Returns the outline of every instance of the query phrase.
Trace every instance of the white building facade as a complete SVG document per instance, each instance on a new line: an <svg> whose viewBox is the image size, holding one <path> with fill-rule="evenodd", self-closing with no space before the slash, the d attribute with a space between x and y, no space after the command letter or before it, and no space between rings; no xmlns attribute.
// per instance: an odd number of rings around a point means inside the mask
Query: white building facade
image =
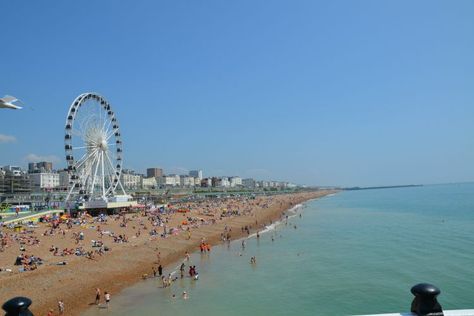
<svg viewBox="0 0 474 316"><path fill-rule="evenodd" d="M181 177L180 175L180 186L185 187L193 187L195 184L195 178L191 176L182 175Z"/></svg>
<svg viewBox="0 0 474 316"><path fill-rule="evenodd" d="M256 186L256 182L255 180L251 178L246 178L248 179L243 179L242 182L243 186L247 188L255 188Z"/></svg>
<svg viewBox="0 0 474 316"><path fill-rule="evenodd" d="M157 178L157 184L161 186L176 186L180 184L180 179L178 175L178 179L173 175L167 175Z"/></svg>
<svg viewBox="0 0 474 316"><path fill-rule="evenodd" d="M69 173L67 170L63 170L59 172L59 186L60 188L65 190L69 187L70 177Z"/></svg>
<svg viewBox="0 0 474 316"><path fill-rule="evenodd" d="M231 177L229 178L230 186L231 187L237 187L242 186L242 178L241 178L237 176L238 177Z"/></svg>
<svg viewBox="0 0 474 316"><path fill-rule="evenodd" d="M56 188L60 186L60 177L58 173L31 173L29 175L32 185L35 190L39 190L52 189Z"/></svg>
<svg viewBox="0 0 474 316"><path fill-rule="evenodd" d="M141 181L141 188L146 189L153 189L157 187L157 182L155 177L150 177L148 178L142 178Z"/></svg>
<svg viewBox="0 0 474 316"><path fill-rule="evenodd" d="M130 172L124 170L121 174L120 179L121 182L124 187L124 189L132 190L139 189L141 186L141 180L142 176L141 175Z"/></svg>

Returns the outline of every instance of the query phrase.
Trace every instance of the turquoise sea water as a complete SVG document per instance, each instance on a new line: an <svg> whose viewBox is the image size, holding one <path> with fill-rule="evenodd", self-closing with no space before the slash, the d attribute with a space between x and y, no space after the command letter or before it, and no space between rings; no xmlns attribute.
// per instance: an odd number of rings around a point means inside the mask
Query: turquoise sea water
<svg viewBox="0 0 474 316"><path fill-rule="evenodd" d="M288 226L283 223L274 230L261 235L260 240L253 238L246 240L246 247L243 251L239 240L227 246L214 247L210 255L194 254L191 259L199 271L200 278L197 282L187 278L179 280L170 288L161 289L161 283L155 280L144 281L118 294L113 294L111 308L107 310L90 309L85 315L182 315L345 315L408 311L412 298L410 287L421 282L430 282L441 288L440 302L445 309L474 308L474 184L454 184L406 188L342 192L336 195L309 202L297 211L298 215L290 218ZM256 256L257 263L254 267L249 262L251 256ZM188 301L180 298L184 289L189 295ZM178 298L172 298L173 292Z"/></svg>

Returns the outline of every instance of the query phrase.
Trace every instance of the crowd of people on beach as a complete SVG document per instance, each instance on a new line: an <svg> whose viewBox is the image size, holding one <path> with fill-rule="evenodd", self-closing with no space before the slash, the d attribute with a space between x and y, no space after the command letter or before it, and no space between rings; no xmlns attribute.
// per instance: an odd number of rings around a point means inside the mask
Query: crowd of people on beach
<svg viewBox="0 0 474 316"><path fill-rule="evenodd" d="M164 238L184 232L187 239L191 239L191 229L204 225L211 225L227 217L247 215L256 207L267 208L273 203L273 196L265 199L259 199L247 197L218 198L204 199L191 202L178 202L168 205L164 208L155 208L149 207L133 214L128 214L124 211L114 215L101 214L95 217L90 216L87 212L80 212L76 218L67 218L59 217L43 219L43 223L36 225L28 225L34 228L28 228L18 232L8 232L13 228L0 230L0 252L3 252L14 244L18 244L21 254L17 255L24 267L17 271L22 272L34 270L46 261L39 259L29 252L29 248L35 248L41 245L41 241L45 238L64 240L69 237L74 241L74 245L62 247L53 244L48 250L53 257L66 257L71 256L84 257L91 260L95 260L99 257L104 255L112 249L107 243L119 244L128 243L129 239L126 233L116 233L110 230L103 230L111 222L118 222L120 228L127 228L131 225L134 232L134 238L139 238L145 230L149 239L153 240L158 237ZM221 241L230 241L232 228L226 226L221 235ZM172 218L179 213L184 217L182 221L177 223L174 228L169 226ZM210 244L201 242L200 247L201 252L207 252L211 251ZM85 241L87 236L91 236L90 229L94 229L96 233L89 246ZM252 225L246 225L240 229L249 235ZM35 228L46 227L40 238ZM53 258L48 258L47 263L56 265Z"/></svg>
<svg viewBox="0 0 474 316"><path fill-rule="evenodd" d="M147 236L151 241L159 237L164 238L184 232L187 239L191 239L191 229L204 225L210 225L227 217L247 215L257 207L268 208L274 201L274 197L267 197L263 199L245 196L246 197L212 198L204 199L191 202L178 202L168 205L164 208L156 208L148 207L133 214L128 214L124 211L114 215L101 214L95 217L90 216L87 212L80 212L76 218L65 218L61 217L45 218L41 224L28 226L42 227L46 228L39 237L35 228L27 228L19 232L8 232L13 229L0 229L0 252L3 252L14 244L17 244L24 264L23 269L17 270L21 272L35 270L37 266L43 264L45 260L31 260L30 257L36 258L33 254L29 252L29 248L36 248L41 245L41 241L45 238L50 238L54 240L64 240L70 238L74 241L74 245L62 247L53 244L48 250L53 257L64 257L71 256L84 257L93 260L105 254L112 249L107 243L119 244L128 243L129 239L126 233L117 233L110 230L104 230L103 226L107 227L110 221L119 223L119 227L124 229L131 226L134 233L134 238L140 238L143 232L148 232ZM231 241L232 228L226 226L221 235L221 241ZM183 220L170 227L171 219L179 213L183 215ZM210 243L200 243L200 252L210 252ZM241 231L249 235L252 228L251 224L241 227ZM96 234L89 244L85 242L86 238L91 236L91 229L95 230ZM48 263L55 264L52 258L46 258Z"/></svg>

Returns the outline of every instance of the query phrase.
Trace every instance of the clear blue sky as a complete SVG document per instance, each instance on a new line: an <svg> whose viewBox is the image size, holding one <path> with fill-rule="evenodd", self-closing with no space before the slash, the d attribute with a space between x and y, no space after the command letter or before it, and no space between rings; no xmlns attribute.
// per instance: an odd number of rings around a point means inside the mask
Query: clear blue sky
<svg viewBox="0 0 474 316"><path fill-rule="evenodd" d="M201 167L206 175L238 175L263 179L276 179L314 185L378 185L474 181L474 1L221 1L110 1L1 1L0 8L2 14L0 95L11 94L23 99L25 111L0 111L0 164L25 164L30 159L46 157L54 159L57 167L65 165L63 148L64 122L70 104L81 92L98 91L111 102L119 118L124 142L124 166L143 172L146 167L159 166L170 172Z"/></svg>

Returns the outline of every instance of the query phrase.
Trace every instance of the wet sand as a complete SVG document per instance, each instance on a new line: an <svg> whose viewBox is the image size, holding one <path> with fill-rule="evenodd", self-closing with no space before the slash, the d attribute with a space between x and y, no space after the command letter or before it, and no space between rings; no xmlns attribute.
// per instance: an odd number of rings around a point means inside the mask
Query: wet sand
<svg viewBox="0 0 474 316"><path fill-rule="evenodd" d="M65 303L67 315L78 315L94 303L95 287L114 295L122 289L142 280L143 274L152 274L152 267L156 267L158 263L157 253L160 252L160 263L165 266L184 258L185 253L197 251L203 238L212 245L221 243L221 235L226 227L231 229L231 238L236 239L247 234L240 229L249 224L253 232L272 221L279 219L286 210L299 203L333 193L335 191L316 191L265 197L258 197L254 200L239 201L233 199L201 205L187 204L192 211L186 214L176 213L169 216L167 226L176 227L189 216L195 216L216 219L214 224L202 225L190 229L190 239L186 230L165 238L149 236L147 229L151 228L144 217L129 215L128 227L120 227L120 222L110 220L105 224L100 223L102 230L108 230L127 235L129 242L117 244L104 237L104 243L112 249L104 255L89 259L72 255L63 257L53 256L49 249L52 245L62 248L77 246L71 236L75 232L83 231L85 238L79 244L89 249L90 241L99 239L96 227L92 223L87 227L74 227L66 232L65 235L45 236L40 235L46 227L36 228L34 234L40 241L39 245L25 246L27 252L43 258L45 263L36 270L19 273L17 265L13 267L13 263L18 253L18 246L13 244L0 254L0 267L13 268L13 272L0 272L0 303L15 296L25 296L34 300L30 310L36 315L46 315L49 309L53 309L57 315L57 303L61 298ZM243 215L220 218L220 212L227 207L240 210ZM67 265L58 266L54 264L61 261L66 261ZM139 229L141 234L135 237Z"/></svg>

